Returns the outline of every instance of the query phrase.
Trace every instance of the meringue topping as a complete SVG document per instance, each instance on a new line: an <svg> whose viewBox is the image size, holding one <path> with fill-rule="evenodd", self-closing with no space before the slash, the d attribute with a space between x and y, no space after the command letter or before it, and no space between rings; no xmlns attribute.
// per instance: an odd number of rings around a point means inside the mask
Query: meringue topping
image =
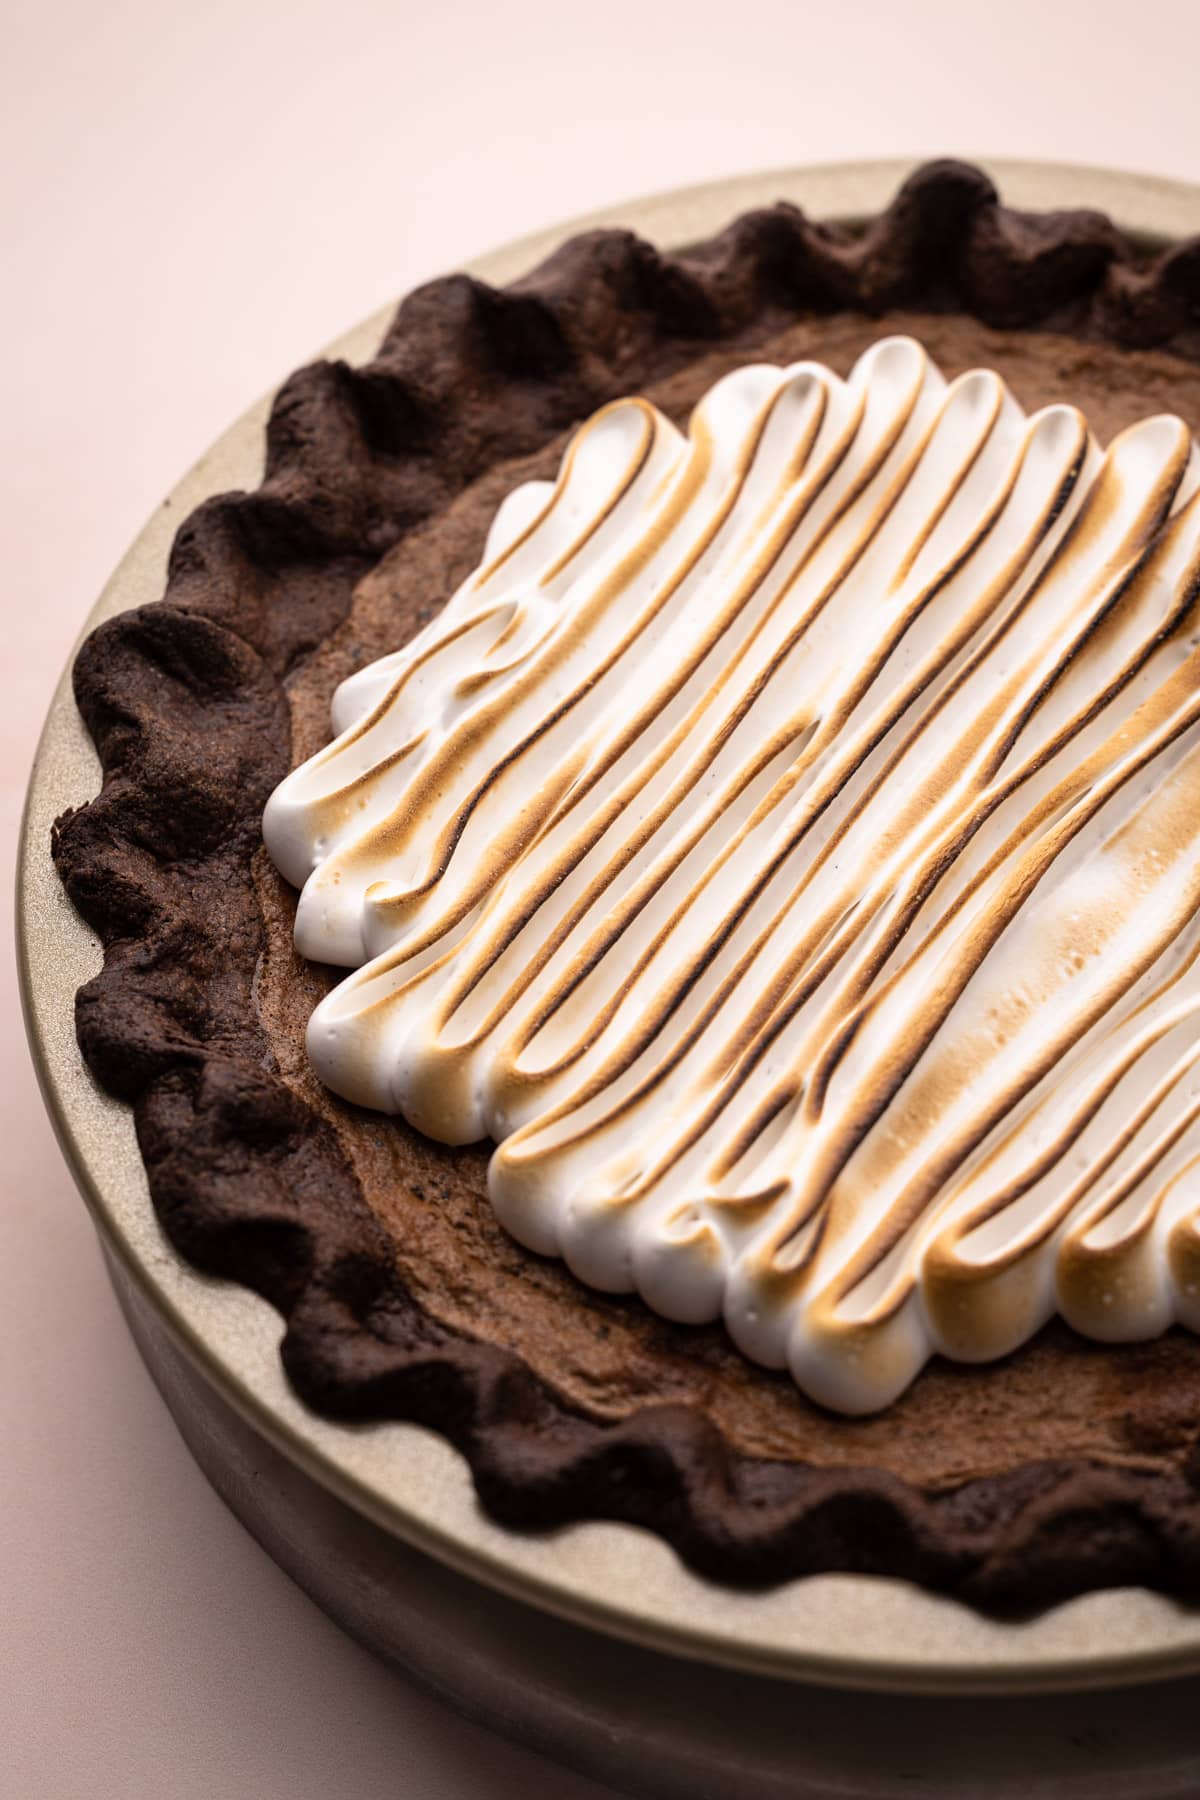
<svg viewBox="0 0 1200 1800"><path fill-rule="evenodd" d="M352 1102L395 1113L446 1144L494 1138L490 1199L512 1235L605 1291L634 1291L672 1320L723 1320L740 1348L837 1411L871 1412L897 1397L932 1353L978 1362L1011 1352L1055 1313L1100 1340L1140 1339L1200 1318L1200 461L1179 418L1147 418L1101 450L1070 405L1025 415L996 373L977 369L948 384L912 339L885 338L842 380L818 364L742 367L709 390L683 434L643 399L607 405L571 441L556 482L523 485L498 510L480 566L417 639L344 682L334 699L335 740L280 784L263 818L269 853L300 893L295 940L303 955L353 969L313 1013L307 1046L320 1077Z"/></svg>

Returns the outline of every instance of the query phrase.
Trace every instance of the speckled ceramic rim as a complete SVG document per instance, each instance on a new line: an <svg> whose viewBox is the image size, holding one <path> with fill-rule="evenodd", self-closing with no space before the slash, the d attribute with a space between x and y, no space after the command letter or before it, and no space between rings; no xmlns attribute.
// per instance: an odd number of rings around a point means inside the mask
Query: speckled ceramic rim
<svg viewBox="0 0 1200 1800"><path fill-rule="evenodd" d="M73 992L99 967L98 945L65 900L46 850L53 818L96 793L99 772L64 675L49 711L28 794L18 875L18 937L27 1026L47 1104L64 1151L99 1230L199 1367L258 1429L303 1469L378 1524L480 1581L588 1626L710 1663L849 1687L931 1692L1015 1692L1145 1681L1200 1670L1200 1613L1139 1589L1092 1594L1021 1623L997 1624L954 1602L894 1581L848 1576L811 1577L758 1594L735 1593L692 1575L660 1540L635 1528L595 1523L538 1535L517 1535L491 1522L478 1507L466 1463L435 1433L399 1424L347 1428L305 1410L285 1382L278 1354L280 1317L252 1292L197 1274L167 1244L150 1205L130 1112L96 1088L82 1064L73 1032ZM481 256L470 270L495 283L515 278L580 228L626 225L664 245L706 237L746 207L791 198L815 216L852 220L880 210L913 163L909 159L771 172L665 194L590 215ZM1171 238L1200 230L1200 187L1089 168L985 160L1008 203L1023 207L1095 206L1148 238ZM178 522L207 495L259 480L267 399L245 414L174 489L117 569L85 626L162 595L167 551ZM393 308L388 306L331 346L329 353L357 362L372 354Z"/></svg>

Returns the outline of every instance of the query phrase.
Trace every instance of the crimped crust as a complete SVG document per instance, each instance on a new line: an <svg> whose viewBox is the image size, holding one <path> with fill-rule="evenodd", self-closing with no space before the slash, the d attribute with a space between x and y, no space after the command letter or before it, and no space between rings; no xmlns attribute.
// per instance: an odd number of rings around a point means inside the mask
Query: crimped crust
<svg viewBox="0 0 1200 1800"><path fill-rule="evenodd" d="M105 968L77 997L79 1043L100 1083L132 1104L155 1205L172 1242L198 1266L255 1287L286 1316L285 1366L306 1402L340 1418L410 1418L440 1430L468 1457L484 1505L512 1525L614 1517L660 1532L692 1565L721 1580L753 1583L835 1568L905 1576L993 1608L1027 1607L1095 1586L1138 1581L1178 1594L1200 1592L1200 1345L1180 1333L1138 1349L1095 1350L1058 1327L1006 1366L925 1373L907 1402L880 1421L833 1421L703 1333L663 1324L637 1307L589 1295L503 1239L486 1208L478 1153L450 1152L324 1096L301 1065L296 1028L323 978L282 956L290 903L261 853L261 807L290 764L313 747L331 680L416 629L473 561L483 520L513 468L553 464L564 430L615 394L649 389L680 410L689 400L689 374L812 328L844 343L905 307L1046 343L1168 353L1146 361L1147 381L1169 391L1173 369L1200 362L1200 240L1148 259L1098 214L1021 215L1003 207L980 171L945 162L920 169L862 234L815 225L787 205L745 215L712 241L667 257L623 231L577 237L530 276L499 292L460 275L428 285L404 301L376 360L362 369L317 363L287 381L273 408L262 488L205 502L178 532L164 601L106 622L87 640L76 663L76 695L104 766L101 796L57 822L53 855L72 900L104 942ZM534 1328L575 1308L578 1332L612 1344L637 1377L558 1379ZM481 1309L435 1291L457 1244L476 1269L494 1264L502 1306ZM1073 1405L1103 1420L1093 1437L1067 1426ZM1030 1431L1028 1411L1040 1393L1046 1422Z"/></svg>

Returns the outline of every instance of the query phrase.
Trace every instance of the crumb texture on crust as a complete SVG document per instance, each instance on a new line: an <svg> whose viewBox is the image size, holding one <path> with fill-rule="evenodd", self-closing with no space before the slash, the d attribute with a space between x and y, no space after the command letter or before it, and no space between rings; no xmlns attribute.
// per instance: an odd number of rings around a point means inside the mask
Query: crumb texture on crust
<svg viewBox="0 0 1200 1800"><path fill-rule="evenodd" d="M668 257L626 232L589 232L505 291L460 275L430 284L403 301L375 361L361 369L319 362L286 381L271 412L263 486L207 500L176 537L163 601L107 621L88 638L75 664L76 697L103 764L101 795L57 821L52 851L71 900L104 943L105 967L77 996L78 1041L97 1080L132 1106L155 1205L173 1244L200 1268L253 1286L285 1315L285 1367L306 1402L338 1418L408 1418L442 1431L469 1460L484 1505L504 1523L545 1526L595 1516L637 1523L665 1536L691 1565L717 1579L755 1583L834 1568L907 1577L988 1607L1031 1606L1097 1586L1136 1581L1176 1593L1200 1593L1200 1373L1188 1362L1185 1404L1163 1425L1150 1394L1124 1466L1050 1457L934 1491L887 1470L745 1455L699 1405L641 1403L614 1419L568 1404L515 1352L442 1323L407 1283L334 1126L281 1072L257 1002L265 929L256 879L262 807L291 764L288 682L346 618L357 584L407 537L433 521L494 464L535 455L602 402L804 314L879 314L906 306L970 314L992 328L1046 328L1078 339L1200 360L1200 240L1147 256L1095 213L1020 214L1003 207L983 173L941 162L919 170L864 232L819 226L788 205L746 214L709 242ZM1143 1367L1157 1390L1171 1369L1158 1345Z"/></svg>

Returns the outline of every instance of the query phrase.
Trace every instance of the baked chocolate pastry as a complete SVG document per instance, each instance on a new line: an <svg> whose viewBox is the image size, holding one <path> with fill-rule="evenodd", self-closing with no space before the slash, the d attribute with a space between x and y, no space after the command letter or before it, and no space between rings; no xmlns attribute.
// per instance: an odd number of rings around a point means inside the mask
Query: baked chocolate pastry
<svg viewBox="0 0 1200 1800"><path fill-rule="evenodd" d="M336 1417L413 1419L442 1431L469 1460L483 1504L506 1524L534 1527L603 1516L647 1526L712 1578L750 1584L834 1568L904 1576L994 1610L1040 1605L1087 1588L1134 1581L1186 1596L1200 1587L1200 1340L1175 1327L1139 1343L1097 1344L1055 1320L1010 1354L970 1367L927 1353L953 1344L953 1322L934 1320L884 1410L848 1417L813 1402L789 1375L747 1360L717 1323L672 1323L633 1298L596 1292L504 1231L487 1197L487 1148L448 1146L332 1093L306 1056L305 1031L337 975L293 950L296 896L263 847L263 809L281 781L327 742L334 689L425 627L477 566L502 501L556 475L573 430L605 403L635 394L678 427L721 378L756 364L878 370L878 339L915 338L947 377L983 365L1003 379L953 389L1027 434L1034 408L1058 408L1046 427L1065 463L1040 530L1076 544L1091 530L1068 515L1093 490L1092 525L1114 517L1129 471L1104 486L1085 432L1070 450L1075 407L1103 445L1157 412L1174 415L1144 481L1139 581L1183 596L1144 656L1175 653L1187 698L1188 553L1169 529L1194 487L1190 433L1200 431L1200 242L1147 254L1095 213L1015 214L978 170L942 162L917 171L883 215L857 230L813 224L788 205L745 215L712 241L666 256L624 232L588 233L502 292L461 276L431 284L403 302L376 359L362 370L322 362L292 376L273 405L263 486L205 502L178 532L164 601L109 621L89 637L76 662L76 694L105 771L100 797L57 822L53 855L72 900L105 944L105 969L77 997L78 1038L102 1085L132 1104L154 1203L173 1243L200 1268L252 1285L284 1313L286 1370L307 1404ZM821 1398L856 1409L884 1391L841 1386L796 1357L791 1372ZM787 393L829 417L855 385L806 376ZM1105 653L1132 588L1122 577L1085 653ZM968 480L960 469L926 522L928 539ZM1080 1279L1078 1312L1104 1301ZM962 1351L996 1357L1001 1336ZM909 369L915 344L889 353Z"/></svg>

